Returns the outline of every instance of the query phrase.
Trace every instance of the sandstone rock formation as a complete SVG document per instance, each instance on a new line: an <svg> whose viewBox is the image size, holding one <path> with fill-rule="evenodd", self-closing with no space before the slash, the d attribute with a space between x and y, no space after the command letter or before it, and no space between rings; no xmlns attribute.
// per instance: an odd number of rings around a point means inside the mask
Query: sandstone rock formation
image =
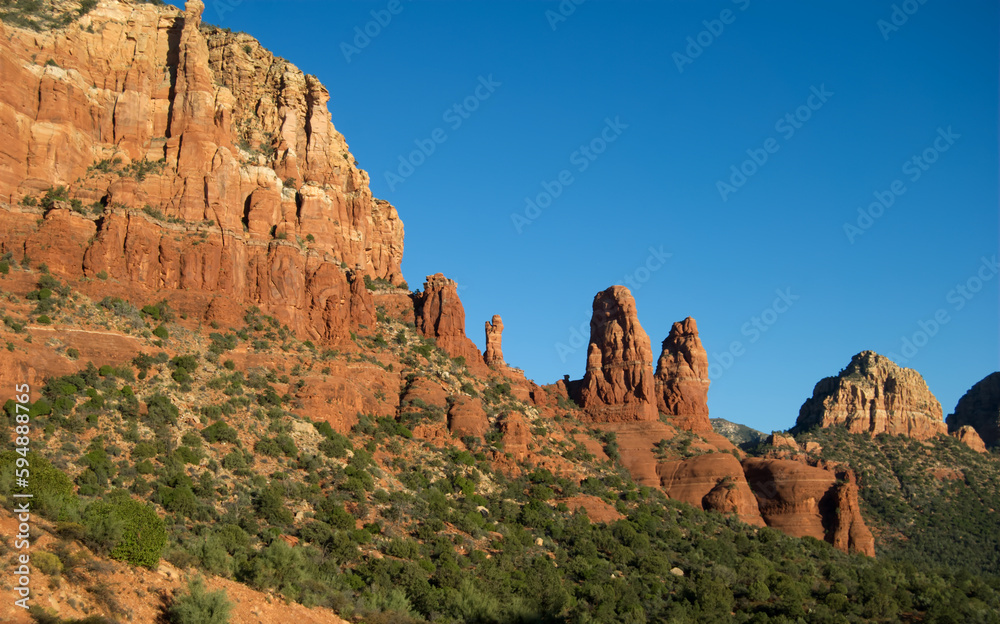
<svg viewBox="0 0 1000 624"><path fill-rule="evenodd" d="M551 395L571 397L583 408L585 420L614 435L621 461L638 484L659 487L669 496L707 510L736 514L745 522L759 526L769 525L796 536L808 535L834 543L840 549L874 554L874 543L859 512L856 484L833 469L785 459L738 460L741 453L730 441L713 431L707 408L708 360L692 317L674 324L664 344L654 376L648 338L638 321L634 299L625 287L614 286L595 296L586 374L581 381L564 380L545 388ZM695 455L687 458L667 449L683 430L694 434L686 451ZM776 433L770 440L784 455L801 449L793 437ZM539 395L534 402L544 408L546 400ZM657 418L657 406L666 418L666 423Z"/></svg>
<svg viewBox="0 0 1000 624"><path fill-rule="evenodd" d="M448 428L455 437L461 438L471 436L482 439L491 427L480 400L462 395L458 395L453 398L448 411Z"/></svg>
<svg viewBox="0 0 1000 624"><path fill-rule="evenodd" d="M772 433L768 438L766 444L776 448L786 448L798 451L801 449L793 436L780 433Z"/></svg>
<svg viewBox="0 0 1000 624"><path fill-rule="evenodd" d="M531 435L527 424L522 416L516 412L511 412L502 421L500 426L504 451L512 454L515 460L519 461L526 457L529 449L528 446L531 440Z"/></svg>
<svg viewBox="0 0 1000 624"><path fill-rule="evenodd" d="M832 544L837 548L846 552L858 552L871 557L875 556L874 536L866 525L861 514L859 499L859 488L852 473L848 482L839 484L836 490L837 500L834 510L834 518Z"/></svg>
<svg viewBox="0 0 1000 624"><path fill-rule="evenodd" d="M712 432L707 402L707 394L710 382L708 374L708 361L707 354L700 340L695 320L689 316L683 321L674 323L667 338L663 341L655 375L656 402L659 412L667 415L670 422L679 428L694 432Z"/></svg>
<svg viewBox="0 0 1000 624"><path fill-rule="evenodd" d="M749 458L743 461L743 469L763 519L767 525L797 537L811 536L817 539L829 541L842 550L849 552L860 552L874 557L874 541L861 516L857 498L857 487L852 475L844 474L840 480L835 472L794 460Z"/></svg>
<svg viewBox="0 0 1000 624"><path fill-rule="evenodd" d="M504 363L502 351L502 341L503 323L500 315L494 315L491 321L485 323L486 345L484 356L484 360L487 366L494 367L503 367Z"/></svg>
<svg viewBox="0 0 1000 624"><path fill-rule="evenodd" d="M417 329L426 337L435 339L437 345L452 357L463 357L470 368L482 366L482 356L472 341L465 334L465 311L457 293L457 284L439 273L427 277L422 292L414 296L414 304Z"/></svg>
<svg viewBox="0 0 1000 624"><path fill-rule="evenodd" d="M592 422L657 421L652 368L652 353L649 338L639 323L634 298L625 286L613 286L595 296L591 324L591 335L587 358L587 369L579 389L578 401Z"/></svg>
<svg viewBox="0 0 1000 624"><path fill-rule="evenodd" d="M764 526L758 504L744 476L740 462L730 453L710 453L683 460L668 461L658 464L656 469L663 489L672 498L686 502L698 508L715 510L725 513L736 513L745 523Z"/></svg>
<svg viewBox="0 0 1000 624"><path fill-rule="evenodd" d="M1000 444L1000 372L994 372L975 384L959 401L953 413L947 417L947 424L949 431L955 432L964 426L970 426L974 428L987 447L994 447Z"/></svg>
<svg viewBox="0 0 1000 624"><path fill-rule="evenodd" d="M343 138L330 121L328 92L318 81L270 54L248 35L229 33L201 24L202 3L192 0L182 12L171 6L105 2L67 28L41 33L0 26L0 180L0 250L48 263L53 272L70 277L105 273L131 285L134 300L153 289L176 290L186 301L179 310L205 316L219 295L236 304L259 305L306 339L339 340L363 324L374 307L360 280L364 276L402 283L403 226L391 205L372 198L366 173L357 168ZM41 210L16 204L60 184L85 207L96 201L100 217L52 209L37 226Z"/></svg>
<svg viewBox="0 0 1000 624"><path fill-rule="evenodd" d="M963 425L950 434L968 446L973 450L980 453L987 453L987 448L984 442L975 429L969 425Z"/></svg>
<svg viewBox="0 0 1000 624"><path fill-rule="evenodd" d="M812 398L808 399L801 408L796 427L801 430L813 426L844 426L853 433L904 435L921 440L947 433L940 404L931 393L920 374L911 369L901 368L887 358L871 351L865 351L854 356L848 366L838 376L825 378L816 384Z"/></svg>

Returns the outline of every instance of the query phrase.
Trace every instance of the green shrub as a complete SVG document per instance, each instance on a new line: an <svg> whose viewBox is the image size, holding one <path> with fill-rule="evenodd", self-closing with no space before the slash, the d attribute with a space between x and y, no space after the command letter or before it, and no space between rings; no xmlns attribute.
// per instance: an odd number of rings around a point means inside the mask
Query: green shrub
<svg viewBox="0 0 1000 624"><path fill-rule="evenodd" d="M78 500L71 480L66 474L51 464L48 460L33 452L29 452L26 457L30 471L27 488L16 488L17 493L32 494L32 508L47 518L61 520L68 519L74 515L78 506ZM0 492L6 493L14 491L15 471L18 467L17 460L22 457L15 451L0 452Z"/></svg>
<svg viewBox="0 0 1000 624"><path fill-rule="evenodd" d="M236 443L238 439L236 430L223 421L219 421L205 428L201 432L201 436L209 443L223 442L230 443Z"/></svg>
<svg viewBox="0 0 1000 624"><path fill-rule="evenodd" d="M31 554L31 563L40 571L49 576L55 576L61 573L63 568L63 564L57 556L51 553L44 551L38 551Z"/></svg>
<svg viewBox="0 0 1000 624"><path fill-rule="evenodd" d="M87 529L87 540L100 551L108 553L110 557L127 562L132 565L156 568L167 540L167 531L164 523L151 506L132 499L126 491L116 490L104 500L97 501L88 506L84 515L84 524Z"/></svg>
<svg viewBox="0 0 1000 624"><path fill-rule="evenodd" d="M230 613L233 605L228 599L225 591L206 592L202 578L198 577L188 582L188 592L175 597L167 612L168 621L172 624L228 624L230 620Z"/></svg>
<svg viewBox="0 0 1000 624"><path fill-rule="evenodd" d="M163 324L158 325L152 332L153 335L161 339L165 340L169 338L169 332Z"/></svg>

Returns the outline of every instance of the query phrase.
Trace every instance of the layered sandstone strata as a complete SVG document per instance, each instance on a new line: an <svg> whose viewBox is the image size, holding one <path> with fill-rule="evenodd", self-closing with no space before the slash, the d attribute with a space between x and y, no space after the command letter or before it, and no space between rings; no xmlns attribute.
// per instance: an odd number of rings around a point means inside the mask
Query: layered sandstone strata
<svg viewBox="0 0 1000 624"><path fill-rule="evenodd" d="M259 305L301 335L314 339L341 339L373 318L374 307L361 279L365 277L402 284L403 227L393 206L372 197L366 172L358 169L343 137L331 124L327 88L286 61L273 56L248 35L228 33L201 23L202 3L192 0L182 12L171 6L106 1L66 28L40 33L0 25L0 215L0 249L47 263L53 271L69 277L107 275L126 284L136 300L151 290L174 290L185 312L216 317L239 305ZM50 187L64 186L76 205L55 203L38 225L41 209L28 206Z"/></svg>
<svg viewBox="0 0 1000 624"><path fill-rule="evenodd" d="M900 367L887 358L871 351L864 351L854 356L849 364L838 376L825 378L816 384L812 397L802 405L797 422L797 428L843 426L853 433L903 435L922 440L947 433L940 404L930 391L920 374L914 370Z"/></svg>

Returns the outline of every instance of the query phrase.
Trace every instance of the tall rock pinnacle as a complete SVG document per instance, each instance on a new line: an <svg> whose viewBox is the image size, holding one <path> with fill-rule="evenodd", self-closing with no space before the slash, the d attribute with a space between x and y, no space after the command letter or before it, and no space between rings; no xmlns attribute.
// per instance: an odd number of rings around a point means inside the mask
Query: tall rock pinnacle
<svg viewBox="0 0 1000 624"><path fill-rule="evenodd" d="M593 422L620 422L657 420L650 340L638 321L635 300L625 286L613 286L595 295L586 372L579 391L579 402Z"/></svg>
<svg viewBox="0 0 1000 624"><path fill-rule="evenodd" d="M494 315L491 321L485 323L486 345L484 357L485 363L491 367L500 367L504 366L502 350L502 341L503 323L500 315Z"/></svg>
<svg viewBox="0 0 1000 624"><path fill-rule="evenodd" d="M694 432L712 432L707 402L707 393L710 385L707 354L700 340L695 319L688 317L683 321L674 323L668 336L663 342L655 376L656 399L658 411L667 415L670 422L680 428Z"/></svg>

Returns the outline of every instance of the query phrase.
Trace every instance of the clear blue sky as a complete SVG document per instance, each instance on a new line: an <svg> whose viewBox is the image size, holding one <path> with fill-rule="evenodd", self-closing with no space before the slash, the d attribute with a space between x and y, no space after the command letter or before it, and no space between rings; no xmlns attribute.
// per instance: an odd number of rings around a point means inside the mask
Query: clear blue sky
<svg viewBox="0 0 1000 624"><path fill-rule="evenodd" d="M346 2L245 0L228 13L209 0L204 20L250 34L330 87L332 116L362 167L371 173L374 194L395 204L406 226L405 275L413 289L439 270L460 283L470 337L483 347L483 322L498 312L505 321L505 358L540 383L583 374L586 349L573 340L574 330L586 329L594 293L631 276L642 324L652 339L655 354L674 321L695 316L713 367L710 413L767 431L790 427L819 378L835 374L860 350L873 349L921 372L948 414L967 388L998 367L998 282L994 269L980 264L998 253L998 9L996 1L901 3L894 22L892 1L810 2L620 2L587 0L558 22L556 2ZM545 182L555 197L518 230L511 215L525 215L526 200L545 192ZM435 149L410 172L398 168L418 142ZM941 309L947 318L925 342L916 332ZM878 191L889 205L859 220L858 209L874 202ZM778 288L799 299L775 306ZM976 293L951 291L971 279ZM753 175L732 181L733 165ZM354 40L366 26L374 38ZM904 336L923 346L909 351ZM598 154L577 151L591 142ZM731 361L723 355L739 342Z"/></svg>

